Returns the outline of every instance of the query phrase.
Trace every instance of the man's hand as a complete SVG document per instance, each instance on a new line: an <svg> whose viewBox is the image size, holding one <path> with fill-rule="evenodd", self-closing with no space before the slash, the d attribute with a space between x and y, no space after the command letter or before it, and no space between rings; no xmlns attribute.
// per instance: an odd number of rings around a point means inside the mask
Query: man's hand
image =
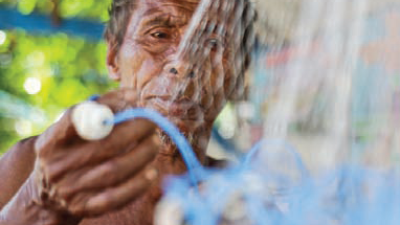
<svg viewBox="0 0 400 225"><path fill-rule="evenodd" d="M149 165L157 153L160 143L155 133L155 125L148 121L140 119L125 122L115 127L110 135L101 140L95 141L85 141L78 136L71 121L72 108L54 125L38 138L35 147L37 158L34 174L38 193L37 204L54 209L59 212L66 213L76 217L83 217L100 215L123 206L137 198L148 188L157 175L157 171ZM115 112L131 107L135 107L135 92L128 90L111 92L99 98L97 102L108 106Z"/></svg>

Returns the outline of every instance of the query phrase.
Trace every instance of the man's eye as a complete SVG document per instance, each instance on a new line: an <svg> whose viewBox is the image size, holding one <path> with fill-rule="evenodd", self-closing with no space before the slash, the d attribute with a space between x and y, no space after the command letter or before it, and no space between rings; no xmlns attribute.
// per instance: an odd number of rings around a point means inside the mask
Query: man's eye
<svg viewBox="0 0 400 225"><path fill-rule="evenodd" d="M159 39L164 39L168 38L168 34L163 32L155 32L150 35L153 37Z"/></svg>
<svg viewBox="0 0 400 225"><path fill-rule="evenodd" d="M208 45L211 49L211 50L215 51L218 50L218 49L221 44L219 40L215 39L209 39L208 41Z"/></svg>

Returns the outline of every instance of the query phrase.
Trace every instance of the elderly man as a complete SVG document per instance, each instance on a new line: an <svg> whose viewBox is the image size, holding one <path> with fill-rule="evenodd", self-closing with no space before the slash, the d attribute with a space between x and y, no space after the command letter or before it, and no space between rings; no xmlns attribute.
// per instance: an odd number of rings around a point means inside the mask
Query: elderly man
<svg viewBox="0 0 400 225"><path fill-rule="evenodd" d="M121 89L101 96L96 101L109 107L115 112L134 107L147 107L157 110L178 126L188 139L201 163L207 166L216 166L219 162L206 156L205 152L210 136L213 122L227 101L235 98L243 92L244 74L250 59L248 50L251 46L253 15L250 3L244 0L233 1L229 0L214 1L199 8L200 0L114 0L108 25L105 34L108 45L107 64L111 79L120 80ZM98 224L106 225L133 224L137 225L152 224L154 208L162 194L161 185L163 177L170 174L181 174L186 172L186 167L174 144L149 121L137 119L117 125L108 137L95 141L85 141L78 136L71 121L72 107L60 120L41 135L19 142L0 159L0 225L71 224L93 225Z"/></svg>

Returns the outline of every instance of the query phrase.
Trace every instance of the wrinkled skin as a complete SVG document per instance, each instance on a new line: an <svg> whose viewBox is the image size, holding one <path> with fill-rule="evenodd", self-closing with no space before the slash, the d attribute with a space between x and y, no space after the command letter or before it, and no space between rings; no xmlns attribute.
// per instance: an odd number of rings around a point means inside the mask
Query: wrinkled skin
<svg viewBox="0 0 400 225"><path fill-rule="evenodd" d="M109 52L108 60L113 77L121 80L122 86L131 88L138 93L138 105L153 108L168 116L184 133L194 133L199 129L209 128L227 100L228 95L236 81L238 74L233 72L232 69L236 63L229 57L236 52L229 52L238 44L232 41L228 42L225 38L213 33L199 44L210 52L205 58L197 56L185 57L192 47L189 45L183 52L177 51L187 29L192 15L198 5L198 1L194 1L160 0L146 0L136 9L127 30L125 39L118 53ZM198 62L201 59L201 67L197 69L191 69L192 65Z"/></svg>
<svg viewBox="0 0 400 225"><path fill-rule="evenodd" d="M0 159L0 179L2 183L0 187L0 224L80 224L84 225L107 224L133 224L137 225L152 224L154 207L161 196L161 181L166 175L184 173L186 168L175 147L165 135L151 122L143 120L136 120L123 123L115 127L111 135L102 140L87 142L78 137L71 123L69 109L62 119L41 135L18 144ZM201 68L191 71L188 66L193 62L178 53L178 47L199 1L165 0L140 0L132 14L122 46L117 50L110 47L107 56L107 64L111 78L121 81L121 89L104 95L97 101L108 106L115 112L131 107L149 107L157 110L174 122L188 138L202 164L211 166L215 160L207 158L205 153L214 120L225 104L236 84L237 74L231 69L234 65L230 50L234 48L235 42L223 41L228 38L214 35L205 41L211 40L208 55L202 59Z"/></svg>

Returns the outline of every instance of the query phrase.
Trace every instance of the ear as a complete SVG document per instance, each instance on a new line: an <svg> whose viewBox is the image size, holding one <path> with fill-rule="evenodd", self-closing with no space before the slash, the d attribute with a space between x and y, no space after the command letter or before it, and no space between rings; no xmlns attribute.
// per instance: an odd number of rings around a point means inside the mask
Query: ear
<svg viewBox="0 0 400 225"><path fill-rule="evenodd" d="M108 42L107 49L107 60L106 58L107 68L109 73L109 77L113 80L115 81L119 81L121 78L119 66L118 61L118 53L114 44Z"/></svg>

